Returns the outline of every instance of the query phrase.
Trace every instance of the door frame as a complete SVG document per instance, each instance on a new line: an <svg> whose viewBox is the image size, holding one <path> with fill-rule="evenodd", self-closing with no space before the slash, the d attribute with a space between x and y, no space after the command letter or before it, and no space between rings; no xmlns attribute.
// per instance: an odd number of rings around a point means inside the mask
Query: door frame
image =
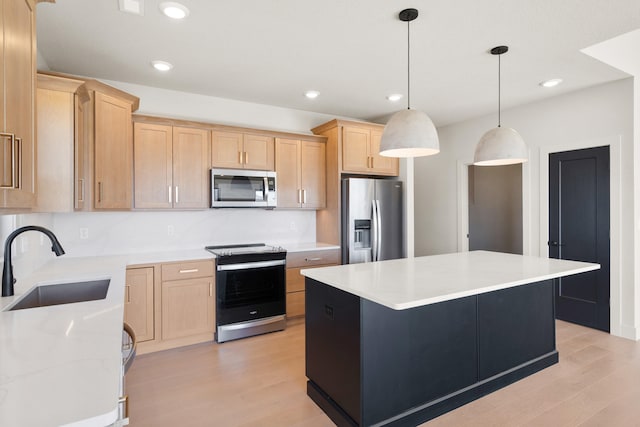
<svg viewBox="0 0 640 427"><path fill-rule="evenodd" d="M457 161L457 195L458 199L457 222L457 252L465 252L469 251L469 240L467 236L469 232L468 197L468 167L473 164L473 160L470 158ZM523 216L522 221L522 231L523 255L531 255L531 212L530 205L531 201L530 192L531 185L530 168L531 170L530 162L526 162L522 164L522 212Z"/></svg>
<svg viewBox="0 0 640 427"><path fill-rule="evenodd" d="M590 141L578 142L568 142L550 147L540 147L539 177L540 203L539 219L540 223L539 244L539 256L545 258L549 256L547 243L549 239L549 155L553 153L605 146L609 146L610 166L609 170L610 188L610 334L618 336L629 336L630 331L623 331L621 315L621 230L621 151L622 135L616 135Z"/></svg>

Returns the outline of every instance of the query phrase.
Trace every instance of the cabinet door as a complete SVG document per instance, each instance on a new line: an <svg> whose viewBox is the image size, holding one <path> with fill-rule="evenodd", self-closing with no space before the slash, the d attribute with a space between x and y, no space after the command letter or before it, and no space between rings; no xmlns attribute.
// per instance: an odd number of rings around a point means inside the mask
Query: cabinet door
<svg viewBox="0 0 640 427"><path fill-rule="evenodd" d="M74 180L73 176L74 118L75 113L74 94L71 90L67 91L50 89L43 83L37 90L37 122L38 142L37 146L38 176L38 190L36 208L37 212L73 212L73 200Z"/></svg>
<svg viewBox="0 0 640 427"><path fill-rule="evenodd" d="M173 167L174 207L184 209L207 208L209 204L209 167L210 134L208 130L191 128L173 127Z"/></svg>
<svg viewBox="0 0 640 427"><path fill-rule="evenodd" d="M1 153L2 174L1 174L4 197L4 207L17 208L31 208L35 202L35 55L35 26L33 2L25 0L4 0L3 5L3 12L0 17L3 21L3 47L4 131L15 135L16 139L14 144L4 137Z"/></svg>
<svg viewBox="0 0 640 427"><path fill-rule="evenodd" d="M132 200L132 138L131 105L119 99L97 92L95 96L94 150L95 162L95 196L94 207L98 209L131 209Z"/></svg>
<svg viewBox="0 0 640 427"><path fill-rule="evenodd" d="M302 207L314 209L323 208L326 206L326 144L318 142L302 141L300 153L301 187L303 190Z"/></svg>
<svg viewBox="0 0 640 427"><path fill-rule="evenodd" d="M88 166L90 162L88 156L90 151L87 146L91 139L88 135L88 120L89 113L92 103L87 98L83 102L77 94L74 97L75 112L74 116L75 120L74 155L74 209L79 211L84 210L90 207L91 187L90 175Z"/></svg>
<svg viewBox="0 0 640 427"><path fill-rule="evenodd" d="M143 123L134 123L134 204L135 208L171 208L173 204L172 171L172 126Z"/></svg>
<svg viewBox="0 0 640 427"><path fill-rule="evenodd" d="M384 175L397 176L399 173L399 158L385 157L379 155L382 131L376 130L371 130L371 144L370 146L371 164L374 174L379 175Z"/></svg>
<svg viewBox="0 0 640 427"><path fill-rule="evenodd" d="M277 208L299 208L301 204L301 197L300 192L301 188L300 177L300 167L299 163L300 155L300 141L296 140L277 138L275 151L276 155L276 170L277 178L276 182L277 190Z"/></svg>
<svg viewBox="0 0 640 427"><path fill-rule="evenodd" d="M172 339L209 332L213 333L215 326L215 318L213 288L213 277L201 278L162 282L162 339Z"/></svg>
<svg viewBox="0 0 640 427"><path fill-rule="evenodd" d="M243 167L242 161L243 143L243 137L242 133L212 131L212 140L211 151L212 155L211 160L212 167L217 168L233 168L237 169Z"/></svg>
<svg viewBox="0 0 640 427"><path fill-rule="evenodd" d="M243 140L243 167L246 169L267 170L274 171L274 137L245 134Z"/></svg>
<svg viewBox="0 0 640 427"><path fill-rule="evenodd" d="M124 321L130 325L134 331L138 342L146 341L154 339L154 293L153 286L154 284L153 267L147 267L143 268L137 268L127 269L126 274Z"/></svg>
<svg viewBox="0 0 640 427"><path fill-rule="evenodd" d="M342 151L342 168L344 172L363 173L368 173L370 166L369 145L370 147L370 130L363 128L343 126Z"/></svg>

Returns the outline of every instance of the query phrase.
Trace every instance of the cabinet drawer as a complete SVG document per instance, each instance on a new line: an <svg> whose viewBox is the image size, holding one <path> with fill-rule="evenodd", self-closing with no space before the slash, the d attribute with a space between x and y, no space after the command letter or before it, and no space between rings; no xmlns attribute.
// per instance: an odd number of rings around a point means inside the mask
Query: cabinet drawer
<svg viewBox="0 0 640 427"><path fill-rule="evenodd" d="M286 314L287 318L302 316L305 314L305 292L294 292L286 294Z"/></svg>
<svg viewBox="0 0 640 427"><path fill-rule="evenodd" d="M303 268L317 265L336 264L340 263L340 249L331 249L329 250L318 250L299 252L289 252L287 255L287 267L290 268L302 267Z"/></svg>
<svg viewBox="0 0 640 427"><path fill-rule="evenodd" d="M166 281L204 277L210 277L214 275L214 265L213 260L199 260L197 261L193 261L174 263L168 263L162 264L161 273L162 281Z"/></svg>

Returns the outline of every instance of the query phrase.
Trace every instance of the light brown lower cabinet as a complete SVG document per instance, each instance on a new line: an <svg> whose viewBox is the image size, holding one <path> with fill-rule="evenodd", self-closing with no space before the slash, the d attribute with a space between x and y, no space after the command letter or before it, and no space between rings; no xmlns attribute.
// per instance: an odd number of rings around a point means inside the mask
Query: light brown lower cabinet
<svg viewBox="0 0 640 427"><path fill-rule="evenodd" d="M185 337L209 332L213 334L215 327L213 284L213 278L190 279L162 282L162 339L165 340Z"/></svg>
<svg viewBox="0 0 640 427"><path fill-rule="evenodd" d="M152 267L126 269L125 300L124 321L130 325L134 332L138 343L155 339L154 338L154 270Z"/></svg>
<svg viewBox="0 0 640 427"><path fill-rule="evenodd" d="M288 252L287 257L286 284L286 314L287 318L292 318L304 316L305 312L305 277L300 274L301 269L316 267L324 267L339 264L340 253L340 249L325 249L300 252Z"/></svg>
<svg viewBox="0 0 640 427"><path fill-rule="evenodd" d="M214 341L215 321L215 290L214 263L212 259L200 260L141 265L127 268L127 288L125 294L125 321L131 325L138 339L138 354L142 354L204 342Z"/></svg>

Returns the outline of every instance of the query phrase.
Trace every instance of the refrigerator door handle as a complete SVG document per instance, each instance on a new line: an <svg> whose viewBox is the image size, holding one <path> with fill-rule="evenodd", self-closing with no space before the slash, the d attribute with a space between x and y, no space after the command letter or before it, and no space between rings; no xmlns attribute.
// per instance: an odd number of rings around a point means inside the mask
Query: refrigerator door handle
<svg viewBox="0 0 640 427"><path fill-rule="evenodd" d="M376 261L379 261L381 257L382 239L382 222L380 206L380 201L375 199L376 206L377 226L376 228L377 236L376 240L377 246L376 254L377 252Z"/></svg>
<svg viewBox="0 0 640 427"><path fill-rule="evenodd" d="M371 250L372 256L372 261L377 261L378 253L378 230L379 226L378 221L377 207L376 200L372 200L372 234Z"/></svg>

